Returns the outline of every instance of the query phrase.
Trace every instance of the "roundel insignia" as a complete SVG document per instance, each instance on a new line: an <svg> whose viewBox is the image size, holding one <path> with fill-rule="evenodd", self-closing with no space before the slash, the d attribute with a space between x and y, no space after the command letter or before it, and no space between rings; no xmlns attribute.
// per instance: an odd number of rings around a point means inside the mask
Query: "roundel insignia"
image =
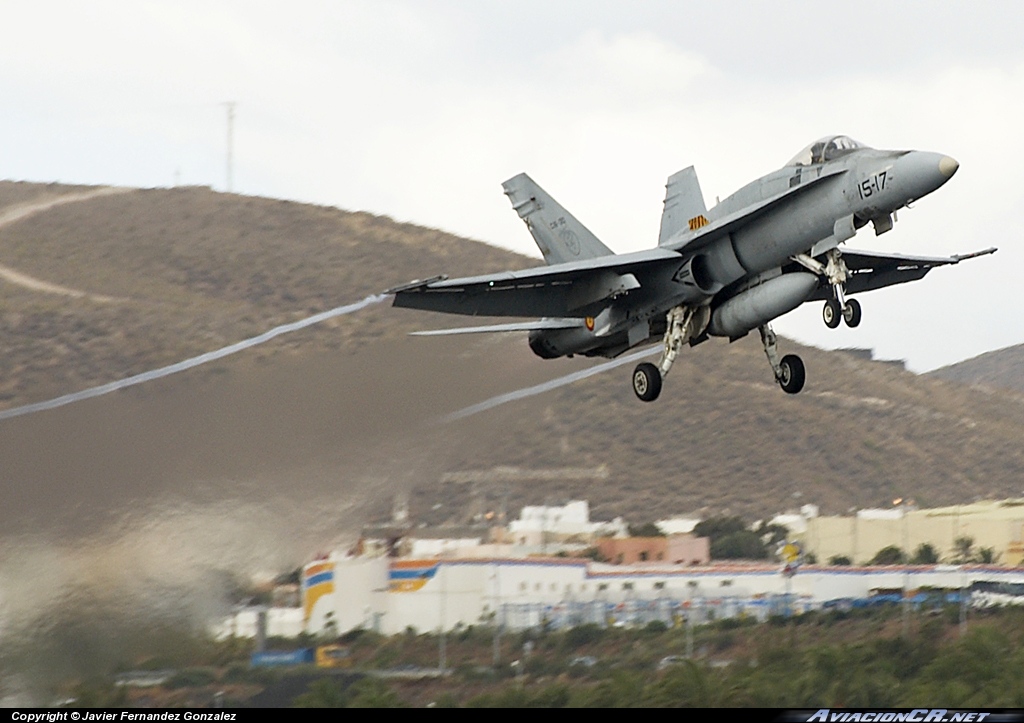
<svg viewBox="0 0 1024 723"><path fill-rule="evenodd" d="M564 228L559 232L559 236L570 253L575 256L578 256L580 252L580 243L577 235L572 229Z"/></svg>
<svg viewBox="0 0 1024 723"><path fill-rule="evenodd" d="M593 317L585 317L585 325L588 331L593 331L595 326L595 321Z"/></svg>

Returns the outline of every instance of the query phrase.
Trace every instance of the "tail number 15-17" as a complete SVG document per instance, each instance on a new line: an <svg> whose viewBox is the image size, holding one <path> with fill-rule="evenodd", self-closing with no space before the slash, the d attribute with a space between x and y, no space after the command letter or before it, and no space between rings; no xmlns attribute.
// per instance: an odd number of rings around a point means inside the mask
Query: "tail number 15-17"
<svg viewBox="0 0 1024 723"><path fill-rule="evenodd" d="M884 190L886 184L888 171L884 170L865 179L858 185L858 192L861 199L865 199Z"/></svg>

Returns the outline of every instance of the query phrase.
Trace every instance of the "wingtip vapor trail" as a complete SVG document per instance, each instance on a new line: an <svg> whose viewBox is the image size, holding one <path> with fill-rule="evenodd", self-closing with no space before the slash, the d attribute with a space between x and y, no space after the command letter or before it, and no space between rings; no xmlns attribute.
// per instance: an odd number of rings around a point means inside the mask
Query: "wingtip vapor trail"
<svg viewBox="0 0 1024 723"><path fill-rule="evenodd" d="M381 302L390 297L385 293L369 296L358 302L334 308L297 321L277 326L255 337L163 367L105 384L40 402L0 411L0 421L60 407L76 402L104 395L119 390L188 370L210 362L215 361L264 343L284 334L300 330L335 317L350 314Z"/></svg>
<svg viewBox="0 0 1024 723"><path fill-rule="evenodd" d="M494 408L504 404L544 393L575 382L631 363L647 356L660 352L661 347L657 346L625 356L539 384L522 389L498 395L484 401L464 408L441 418L441 422L450 423Z"/></svg>

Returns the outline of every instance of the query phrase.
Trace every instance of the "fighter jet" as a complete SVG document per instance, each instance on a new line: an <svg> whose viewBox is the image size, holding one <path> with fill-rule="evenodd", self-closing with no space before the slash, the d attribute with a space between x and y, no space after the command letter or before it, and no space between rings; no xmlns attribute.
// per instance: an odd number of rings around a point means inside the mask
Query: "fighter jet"
<svg viewBox="0 0 1024 723"><path fill-rule="evenodd" d="M892 230L897 211L940 188L960 167L954 158L934 152L876 150L842 135L825 137L810 144L780 169L753 181L708 210L693 166L668 177L658 245L655 249L616 255L524 172L503 183L504 192L530 231L548 266L456 279L440 276L391 288L395 306L467 315L533 317L531 321L422 332L418 334L528 331L531 350L544 359L575 355L615 357L634 347L662 340L663 349L658 363L638 363L632 375L632 387L639 400L653 402L684 344L695 346L715 336L734 341L757 329L775 379L785 393L797 394L805 384L805 365L797 355L779 356L777 338L769 322L808 301L823 301L823 323L834 329L842 322L853 328L861 324L861 305L853 295L922 278L933 268L992 253L996 248L950 257L921 257L845 249L844 244L869 223L877 236Z"/></svg>

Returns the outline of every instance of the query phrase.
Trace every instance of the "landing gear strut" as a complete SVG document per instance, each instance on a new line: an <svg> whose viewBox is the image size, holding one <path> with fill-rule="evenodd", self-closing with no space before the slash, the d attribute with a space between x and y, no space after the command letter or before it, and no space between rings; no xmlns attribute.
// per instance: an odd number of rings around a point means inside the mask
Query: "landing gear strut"
<svg viewBox="0 0 1024 723"><path fill-rule="evenodd" d="M700 333L707 325L711 312L706 306L694 307L680 305L669 310L667 314L667 327L663 343L664 345L661 358L657 366L648 362L638 364L634 371L632 379L634 392L639 399L646 402L654 401L660 394L663 379L669 372L683 345L696 333Z"/></svg>
<svg viewBox="0 0 1024 723"><path fill-rule="evenodd" d="M795 394L801 391L805 382L805 368L800 356L790 354L778 359L777 348L777 338L769 323L758 327L765 353L773 370L776 380L787 394Z"/></svg>
<svg viewBox="0 0 1024 723"><path fill-rule="evenodd" d="M802 254L792 257L793 260L815 273L825 277L830 287L830 297L825 302L822 313L824 322L828 328L837 328L842 320L851 328L858 326L861 320L861 308L858 301L846 298L845 285L851 275L837 247L826 252L827 263L822 263L806 254Z"/></svg>
<svg viewBox="0 0 1024 723"><path fill-rule="evenodd" d="M861 308L859 302L854 299L847 299L845 295L845 284L849 277L849 271L838 249L831 249L826 254L828 260L823 271L832 289L832 298L826 300L823 310L823 319L826 326L833 329L839 326L840 320L845 321L848 327L853 328L859 325L861 318Z"/></svg>

